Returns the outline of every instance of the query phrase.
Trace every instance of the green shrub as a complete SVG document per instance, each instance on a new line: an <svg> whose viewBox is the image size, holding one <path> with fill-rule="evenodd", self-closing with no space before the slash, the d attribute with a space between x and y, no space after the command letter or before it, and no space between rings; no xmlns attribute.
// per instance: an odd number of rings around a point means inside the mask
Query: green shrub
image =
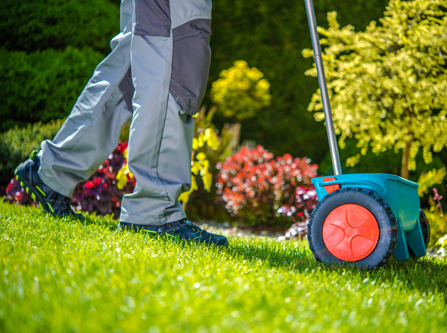
<svg viewBox="0 0 447 333"><path fill-rule="evenodd" d="M2 104L0 111L0 133L17 125L22 127L29 123L40 121L47 122L52 119L62 118L68 115L76 99L97 65L110 50L109 40L119 32L119 7L115 1L103 0L32 0L26 1L2 0L0 4L0 35L0 97Z"/></svg>
<svg viewBox="0 0 447 333"><path fill-rule="evenodd" d="M438 212L432 210L432 208L429 210L423 210L426 216L429 221L430 227L430 240L428 248L436 247L439 240L443 236L447 235L447 216L442 215Z"/></svg>
<svg viewBox="0 0 447 333"><path fill-rule="evenodd" d="M2 121L0 125L0 131L5 131L17 125L21 127L27 124L39 121L47 122L51 120L66 117L69 113L79 94L89 78L98 62L104 57L97 51L87 48L81 50L73 47L69 47L62 51L49 49L28 54L21 51L8 52L5 48L0 49L0 97L2 103L0 110L0 117Z"/></svg>
<svg viewBox="0 0 447 333"><path fill-rule="evenodd" d="M88 47L103 53L108 53L110 49L109 44L110 39L119 32L119 7L106 0L29 0L25 1L9 0L2 0L0 6L0 32L0 44L7 49L25 51L29 53L49 48L63 50L68 46L80 48Z"/></svg>
<svg viewBox="0 0 447 333"><path fill-rule="evenodd" d="M27 159L30 153L34 149L40 149L40 143L46 139L52 139L61 127L63 120L55 120L45 124L39 122L32 125L29 123L27 127L21 128L15 128L0 134L0 185L7 185L7 184L13 176L14 170L18 164Z"/></svg>

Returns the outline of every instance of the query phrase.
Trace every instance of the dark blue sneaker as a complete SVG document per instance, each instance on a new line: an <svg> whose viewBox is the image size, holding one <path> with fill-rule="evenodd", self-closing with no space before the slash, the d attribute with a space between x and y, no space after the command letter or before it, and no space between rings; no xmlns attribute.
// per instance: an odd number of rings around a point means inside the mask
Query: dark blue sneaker
<svg viewBox="0 0 447 333"><path fill-rule="evenodd" d="M14 177L18 180L20 184L31 197L35 201L37 202L42 210L56 216L65 217L75 217L73 218L84 220L83 216L74 212L70 205L70 198L62 195L56 192L49 187L45 185L38 175L38 172L40 161L37 155L37 151L33 151L29 159L19 165L15 170Z"/></svg>
<svg viewBox="0 0 447 333"><path fill-rule="evenodd" d="M135 224L124 222L120 222L117 229L125 229L132 230L136 232L140 231L156 235L164 235L186 241L193 241L197 243L203 243L209 245L215 245L220 246L228 244L228 239L224 236L210 233L200 228L192 223L187 219L183 219L175 222L173 222L158 226Z"/></svg>

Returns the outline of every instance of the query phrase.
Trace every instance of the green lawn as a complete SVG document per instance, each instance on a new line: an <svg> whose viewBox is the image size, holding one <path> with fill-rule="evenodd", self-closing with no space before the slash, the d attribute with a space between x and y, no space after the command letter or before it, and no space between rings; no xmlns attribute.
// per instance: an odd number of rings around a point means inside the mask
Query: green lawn
<svg viewBox="0 0 447 333"><path fill-rule="evenodd" d="M0 201L0 332L11 332L247 332L447 332L447 261L426 259L399 264L393 260L384 268L372 273L352 268L334 268L321 266L315 262L305 242L280 242L263 239L232 238L230 247L222 249L176 243L168 239L159 239L140 234L115 232L115 221L109 218L91 218L85 223L54 219L33 208L15 207Z"/></svg>

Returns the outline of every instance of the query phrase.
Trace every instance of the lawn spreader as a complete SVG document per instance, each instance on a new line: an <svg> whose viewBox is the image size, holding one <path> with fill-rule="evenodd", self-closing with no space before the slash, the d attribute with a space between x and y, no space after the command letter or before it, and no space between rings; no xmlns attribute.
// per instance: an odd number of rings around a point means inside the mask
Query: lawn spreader
<svg viewBox="0 0 447 333"><path fill-rule="evenodd" d="M377 268L386 264L393 254L399 263L412 257L417 258L425 256L430 236L430 226L421 208L417 190L418 184L395 175L387 174L342 174L341 166L326 83L314 9L312 0L305 0L306 8L324 111L334 173L333 176L313 178L312 182L315 186L319 202L311 215L308 225L308 239L310 248L316 260L328 264L347 264L369 269Z"/></svg>

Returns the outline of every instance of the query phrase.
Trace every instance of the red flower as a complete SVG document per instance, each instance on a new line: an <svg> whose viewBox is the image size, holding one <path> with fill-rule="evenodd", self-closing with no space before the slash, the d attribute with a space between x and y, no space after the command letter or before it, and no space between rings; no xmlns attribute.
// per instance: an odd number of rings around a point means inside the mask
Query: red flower
<svg viewBox="0 0 447 333"><path fill-rule="evenodd" d="M226 203L226 207L231 214L237 215L246 220L254 219L258 220L271 221L277 217L275 207L281 207L280 214L289 216L293 219L294 212L300 210L301 212L313 209L316 203L316 195L310 195L315 192L310 180L317 175L317 165L311 165L308 158L293 158L289 153L277 158L259 145L251 150L245 146L241 148L239 152L231 156L217 166L220 170L216 185L218 194L222 194L222 200Z"/></svg>
<svg viewBox="0 0 447 333"><path fill-rule="evenodd" d="M23 196L22 192L20 191L18 191L14 193L14 196L17 201L21 201Z"/></svg>
<svg viewBox="0 0 447 333"><path fill-rule="evenodd" d="M94 181L89 180L88 182L87 180L83 186L84 188L89 189L93 189L95 186L93 182Z"/></svg>

